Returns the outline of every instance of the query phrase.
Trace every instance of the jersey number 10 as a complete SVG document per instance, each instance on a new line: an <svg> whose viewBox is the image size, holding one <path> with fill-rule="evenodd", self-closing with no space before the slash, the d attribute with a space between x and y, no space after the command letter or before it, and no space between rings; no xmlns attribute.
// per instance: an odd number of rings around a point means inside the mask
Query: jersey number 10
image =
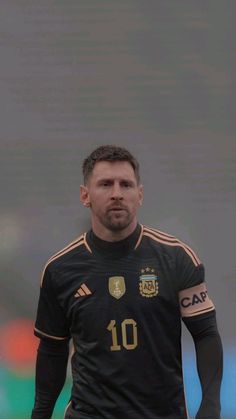
<svg viewBox="0 0 236 419"><path fill-rule="evenodd" d="M127 350L132 350L136 348L138 344L137 329L137 323L132 319L126 319L121 322L121 326L122 346L123 347ZM112 345L110 346L110 350L113 351L119 351L121 350L121 346L118 342L117 329L116 321L115 320L111 320L107 328L111 333L112 341ZM128 326L132 328L132 342L128 343L127 338L127 330Z"/></svg>

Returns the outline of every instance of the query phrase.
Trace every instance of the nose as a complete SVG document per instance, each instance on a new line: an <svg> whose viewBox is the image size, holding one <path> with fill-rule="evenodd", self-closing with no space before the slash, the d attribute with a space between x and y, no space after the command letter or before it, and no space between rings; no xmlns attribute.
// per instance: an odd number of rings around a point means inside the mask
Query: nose
<svg viewBox="0 0 236 419"><path fill-rule="evenodd" d="M123 198L122 189L119 184L120 183L114 183L112 188L111 199L114 200L122 200Z"/></svg>

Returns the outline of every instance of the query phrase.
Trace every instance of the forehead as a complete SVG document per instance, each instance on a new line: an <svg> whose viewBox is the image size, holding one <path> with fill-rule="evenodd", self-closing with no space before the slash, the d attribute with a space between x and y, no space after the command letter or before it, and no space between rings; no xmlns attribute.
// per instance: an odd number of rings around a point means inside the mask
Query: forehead
<svg viewBox="0 0 236 419"><path fill-rule="evenodd" d="M105 178L114 179L128 179L136 181L134 170L132 166L129 162L125 161L117 161L113 162L101 161L96 163L93 169L91 176L91 178L96 179L96 180Z"/></svg>

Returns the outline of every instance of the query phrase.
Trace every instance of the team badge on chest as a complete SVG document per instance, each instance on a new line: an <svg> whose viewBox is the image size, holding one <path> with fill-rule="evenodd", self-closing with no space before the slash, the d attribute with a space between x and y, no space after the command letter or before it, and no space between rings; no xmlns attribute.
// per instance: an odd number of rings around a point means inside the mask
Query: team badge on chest
<svg viewBox="0 0 236 419"><path fill-rule="evenodd" d="M146 297L148 298L157 296L158 292L158 281L157 276L154 269L147 267L146 268L141 270L141 274L139 278L139 287L140 293L142 297Z"/></svg>
<svg viewBox="0 0 236 419"><path fill-rule="evenodd" d="M125 281L124 277L120 276L114 276L109 278L109 286L108 284L110 294L114 297L114 298L119 299L125 294L126 290Z"/></svg>

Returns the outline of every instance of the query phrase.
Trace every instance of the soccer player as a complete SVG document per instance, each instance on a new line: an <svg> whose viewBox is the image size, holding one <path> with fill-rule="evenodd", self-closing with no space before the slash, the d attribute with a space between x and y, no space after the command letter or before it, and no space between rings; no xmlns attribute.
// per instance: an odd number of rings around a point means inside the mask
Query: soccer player
<svg viewBox="0 0 236 419"><path fill-rule="evenodd" d="M40 338L36 368L36 393L32 419L51 419L55 403L65 382L70 339L73 343L71 397L65 413L65 419L187 419L188 415L185 400L181 356L181 318L192 335L195 344L198 372L202 389L202 399L196 419L220 419L220 388L222 376L222 344L217 327L214 305L207 293L203 266L195 252L187 245L173 236L140 224L137 220L137 211L143 200L143 188L140 183L138 162L126 149L114 146L100 146L83 163L84 184L80 189L80 195L83 205L91 210L91 230L83 234L76 240L50 258L43 273L34 334Z"/></svg>

